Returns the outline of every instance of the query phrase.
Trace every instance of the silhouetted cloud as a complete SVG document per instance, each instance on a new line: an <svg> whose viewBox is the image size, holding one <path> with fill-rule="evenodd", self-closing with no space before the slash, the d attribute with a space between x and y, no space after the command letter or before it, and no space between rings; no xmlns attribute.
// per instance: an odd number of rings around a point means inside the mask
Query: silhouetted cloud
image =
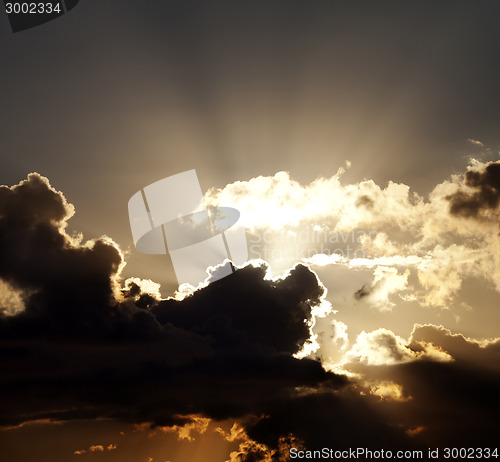
<svg viewBox="0 0 500 462"><path fill-rule="evenodd" d="M500 161L487 163L482 169L469 169L465 174L465 186L473 190L471 192L460 190L448 197L450 204L450 212L454 215L477 218L482 211L496 209L500 201Z"/></svg>
<svg viewBox="0 0 500 462"><path fill-rule="evenodd" d="M14 426L30 420L63 420L107 418L171 428L175 433L203 427L205 419L235 419L243 430L230 441L241 441L240 450L230 456L236 461L278 460L292 446L314 449L359 447L414 448L448 445L494 444L500 407L496 396L500 383L499 340L476 341L435 326L416 326L408 342L386 329L360 334L351 347L343 324L332 322L336 337L342 338L345 361L341 365L351 378L324 370L321 363L322 349L302 360L295 357L310 340L314 309L324 303L325 288L308 266L297 265L281 278L270 278L265 264L244 267L232 275L193 292L183 299L159 299L157 283L132 278L122 283L119 275L124 263L122 252L109 237L86 242L68 235L64 229L74 210L61 193L53 190L46 179L34 173L16 187L0 187L0 277L6 290L15 292L23 304L22 310L3 310L0 319L0 393L8 398L0 402L0 426ZM381 277L372 283L370 297L380 292L380 301L406 284L406 273L380 270ZM95 445L96 451L112 450L113 446ZM329 337L325 330L320 342Z"/></svg>
<svg viewBox="0 0 500 462"><path fill-rule="evenodd" d="M407 343L386 329L363 335L363 339L356 342L354 352L370 351L372 361L360 354L346 353L353 360L343 366L348 370L359 374L358 385L368 389L367 399L386 416L386 421L397 427L405 429L413 441L424 446L443 447L460 443L462 447L493 444L498 430L497 416L500 409L496 395L500 384L500 339L482 340L467 339L460 334L454 334L440 326L426 325L416 325ZM405 400L393 393L380 394L373 384L395 384ZM369 344L369 349L360 349L359 344ZM411 431L418 428L417 432Z"/></svg>
<svg viewBox="0 0 500 462"><path fill-rule="evenodd" d="M83 243L65 234L66 221L74 211L61 194L52 189L46 178L33 174L16 187L0 189L0 248L3 256L0 268L0 277L23 294L25 309L17 314L0 318L2 376L0 390L9 400L1 403L1 424L8 425L35 418L57 418L62 419L108 417L138 422L147 421L163 425L179 422L177 415L199 413L218 418L264 412L268 402L298 387L314 387L323 382L335 389L347 383L344 378L324 371L318 361L293 358L308 338L312 307L321 303L324 289L313 272L300 264L282 279L267 279L265 266L243 268L232 276L211 284L182 300L159 300L134 280L128 281L121 293L118 285L123 256L116 244L108 238Z"/></svg>

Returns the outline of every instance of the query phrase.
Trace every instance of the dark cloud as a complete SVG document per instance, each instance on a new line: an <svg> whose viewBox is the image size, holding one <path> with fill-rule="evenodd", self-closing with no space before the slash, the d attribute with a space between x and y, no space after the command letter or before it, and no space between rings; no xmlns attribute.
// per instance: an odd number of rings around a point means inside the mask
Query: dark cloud
<svg viewBox="0 0 500 462"><path fill-rule="evenodd" d="M283 279L276 281L265 280L266 267L240 270L234 274L229 282L225 281L220 284L212 284L181 303L171 300L162 302L152 310L159 322L172 324L203 335L214 335L222 345L234 342L253 343L287 353L295 354L309 337L309 329L306 323L311 317L311 306L320 303L324 290L317 278L306 266L298 265Z"/></svg>
<svg viewBox="0 0 500 462"><path fill-rule="evenodd" d="M385 416L385 421L390 422L392 426L412 431L411 440L422 447L491 447L498 438L499 425L497 416L500 409L498 394L500 387L500 340L481 343L464 337L436 325L415 326L407 348L417 353L423 351L426 345L431 345L439 350L447 352L453 357L452 361L433 360L428 355L419 359L391 365L369 365L361 363L349 364L349 369L362 375L369 384L392 383L401 387L404 399L384 399L369 395L366 399L372 402L372 408ZM380 339L380 348L385 348L387 341L387 335Z"/></svg>
<svg viewBox="0 0 500 462"><path fill-rule="evenodd" d="M123 258L116 244L107 238L80 245L63 231L72 211L62 194L52 189L46 179L34 174L18 186L0 189L0 277L24 294L25 310L14 316L0 317L1 394L10 398L0 404L1 425L14 424L26 419L43 418L113 417L136 422L149 421L164 425L177 421L174 415L199 413L218 418L264 412L268 402L298 387L313 387L323 383L335 390L345 384L346 379L324 371L319 362L308 359L300 360L292 357L308 339L312 307L320 303L324 289L310 269L299 265L281 280L265 279L267 268L247 266L232 276L213 283L184 300L157 300L132 281L120 292L117 285Z"/></svg>
<svg viewBox="0 0 500 462"><path fill-rule="evenodd" d="M362 378L354 380L324 370L318 360L294 358L308 339L313 307L321 303L325 290L313 272L299 264L281 279L267 279L265 266L248 266L193 293L183 300L159 300L143 289L139 281L129 280L122 289L120 278L123 256L116 244L107 237L83 244L66 235L65 226L73 211L62 194L51 188L47 180L34 173L17 187L0 187L0 278L22 294L26 309L14 315L0 314L0 393L4 398L0 403L0 425L15 425L28 420L44 419L63 420L109 418L135 423L150 422L154 425L183 425L195 413L219 420L232 418L243 422L252 444L238 456L242 461L262 460L274 450L276 461L291 443L307 448L387 447L400 449L449 444L492 444L497 430L499 370L491 365L500 363L498 342L480 344L431 325L416 328L407 349L415 354L402 355L389 331L372 339L383 351L394 350L399 364L388 366L370 366L361 362L350 365ZM406 400L388 400L372 395L368 383L393 382L403 387ZM456 360L450 363L426 360L410 361L428 343L449 352ZM421 429L411 437L407 430Z"/></svg>
<svg viewBox="0 0 500 462"><path fill-rule="evenodd" d="M402 429L391 426L381 413L376 412L370 405L369 401L360 398L359 394L348 391L344 393L333 393L327 390L320 390L316 392L285 399L275 400L270 407L268 416L247 429L250 437L272 448L279 448L279 438L289 435L293 435L309 449L320 449L324 447L339 449L362 447L408 448L412 446L411 440L407 437Z"/></svg>
<svg viewBox="0 0 500 462"><path fill-rule="evenodd" d="M372 293L374 288L366 287L366 285L363 285L361 288L354 293L354 297L356 300L360 300L366 297Z"/></svg>
<svg viewBox="0 0 500 462"><path fill-rule="evenodd" d="M465 185L476 191L473 192L466 192L461 190L447 197L450 202L450 213L459 216L478 218L483 211L495 209L498 207L500 200L500 162L489 162L482 171L476 170L470 170L465 173Z"/></svg>
<svg viewBox="0 0 500 462"><path fill-rule="evenodd" d="M24 335L41 337L62 335L66 337L80 334L83 325L87 326L86 336L93 332L92 336L100 334L113 316L119 315L112 306L116 275L123 262L122 253L110 239L99 239L84 245L75 244L64 230L67 221L73 213L73 207L68 204L63 195L50 187L47 179L36 174L30 174L27 180L12 188L0 186L0 277L13 287L31 295L25 299L26 310L17 317L5 320L0 328L3 336L13 336Z"/></svg>
<svg viewBox="0 0 500 462"><path fill-rule="evenodd" d="M498 439L499 426L497 417L500 410L498 399L498 390L500 386L500 375L483 368L456 362L445 363L426 360L391 366L371 366L364 369L365 373L374 379L396 381L410 398L406 401L390 401L380 399L374 403L393 425L398 425L409 430L420 429L413 437L414 441L429 447L491 447Z"/></svg>
<svg viewBox="0 0 500 462"><path fill-rule="evenodd" d="M492 368L500 371L500 339L480 342L468 339L461 334L454 334L450 331L442 326L427 325L416 325L411 336L410 348L417 351L422 343L430 343L439 347L450 354L455 360L473 367Z"/></svg>

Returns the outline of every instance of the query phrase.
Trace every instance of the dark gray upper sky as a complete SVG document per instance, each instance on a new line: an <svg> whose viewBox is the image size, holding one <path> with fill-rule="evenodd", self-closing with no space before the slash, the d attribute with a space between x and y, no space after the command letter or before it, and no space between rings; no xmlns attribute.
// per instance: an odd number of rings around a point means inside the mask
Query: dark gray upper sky
<svg viewBox="0 0 500 462"><path fill-rule="evenodd" d="M467 156L477 150L466 138L480 140L491 149L491 159L500 151L500 27L500 3L495 1L402 1L196 1L83 0L67 15L31 30L12 34L5 14L0 15L0 45L2 97L0 108L0 184L15 184L33 170L45 175L76 205L77 215L71 221L72 229L81 230L89 238L108 233L125 248L132 246L126 202L139 188L166 176L195 167L203 189L287 169L301 183L333 174L347 159L353 163L344 181L357 181L368 177L383 185L390 180L406 183L423 194L452 173L463 172Z"/></svg>

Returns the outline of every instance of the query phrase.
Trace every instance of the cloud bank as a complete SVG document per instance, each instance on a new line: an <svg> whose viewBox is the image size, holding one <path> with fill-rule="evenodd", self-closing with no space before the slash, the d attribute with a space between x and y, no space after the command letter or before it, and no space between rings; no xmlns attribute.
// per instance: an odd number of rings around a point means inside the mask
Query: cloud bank
<svg viewBox="0 0 500 462"><path fill-rule="evenodd" d="M220 436L240 443L240 450L228 456L231 461L283 460L291 446L310 448L386 447L399 449L449 445L492 445L495 440L499 407L496 396L500 381L500 339L474 340L434 325L417 325L407 340L384 328L361 334L350 344L346 325L331 320L334 313L325 300L326 291L313 270L301 263L280 277L271 278L265 264L248 265L230 276L194 291L183 299L159 299L157 284L136 278L123 281L120 276L124 263L123 253L109 237L85 242L81 236L69 236L65 230L74 208L40 175L32 174L17 186L0 188L0 270L2 311L0 317L0 393L10 398L0 402L0 424L4 429L34 420L58 421L107 418L162 428L190 438L190 432L209 420L235 419L235 431ZM430 264L439 273L452 247L436 249L429 260L419 254L405 263L403 272L393 270L387 261L401 257L389 251L382 265L369 258L364 263L375 270L375 280L358 294L360 298L374 297L374 303L383 303L392 294L406 290L410 278L406 268ZM414 207L434 208L451 203L444 194L428 203L410 200L402 187L390 187L378 199L398 202L402 210ZM421 226L418 242L409 243L415 251L429 238L414 213L413 221L403 226ZM330 362L327 345L342 352L342 361ZM369 211L378 204L376 194L358 206ZM316 350L299 360L301 350L317 341ZM329 323L316 338L311 338L311 329ZM449 224L465 218L449 214ZM448 193L459 186L441 185ZM372 185L360 187L363 196ZM360 192L348 200L358 202ZM462 254L474 250L463 245Z"/></svg>
<svg viewBox="0 0 500 462"><path fill-rule="evenodd" d="M353 184L341 184L342 168L332 178L319 178L308 185L302 185L290 178L288 172L280 172L272 177L258 177L244 182L238 181L218 190L210 190L205 197L206 202L215 205L226 204L241 210L241 225L255 235L256 249L269 256L270 265L289 265L299 260L315 267L335 265L351 268L373 268L373 280L359 290L359 298L382 310L391 309L399 296L417 299L422 305L440 308L453 306L465 279L480 278L495 286L500 294L500 248L498 238L500 187L500 161L484 163L473 159L465 175L454 175L436 186L426 199L410 190L409 186L391 182L384 188L369 180Z"/></svg>

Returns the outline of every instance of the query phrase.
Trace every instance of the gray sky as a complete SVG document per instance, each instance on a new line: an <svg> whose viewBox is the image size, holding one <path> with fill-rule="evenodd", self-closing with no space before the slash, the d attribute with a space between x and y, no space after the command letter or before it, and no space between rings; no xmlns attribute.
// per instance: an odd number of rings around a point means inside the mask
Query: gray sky
<svg viewBox="0 0 500 462"><path fill-rule="evenodd" d="M367 177L384 186L389 180L406 183L423 195L452 173L462 172L470 154L477 150L466 138L478 139L491 149L492 159L500 148L499 121L500 33L496 24L500 8L497 2L272 2L154 2L85 0L63 18L21 33L11 34L6 15L0 19L0 52L4 93L0 110L1 184L15 184L33 170L45 175L77 208L69 227L90 239L107 233L124 248L133 250L126 205L130 196L144 186L169 175L196 168L203 190L284 170L304 185L319 176L331 176L348 159L353 164L342 180L356 182ZM166 265L163 259L132 255L125 273L160 279Z"/></svg>
<svg viewBox="0 0 500 462"><path fill-rule="evenodd" d="M2 64L1 159L0 182L11 185L35 170L47 176L78 208L72 225L92 235L110 233L123 245L130 243L125 202L138 189L154 180L195 167L204 188L285 170L302 183L333 174L347 158L353 162L346 179L372 178L377 182L402 181L423 193L454 171L463 171L465 156L475 149L465 139L479 139L496 151L500 148L498 129L500 65L498 59L500 33L496 24L500 8L497 2L263 2L155 2L82 0L76 9L59 19L23 33L11 34L5 14L0 18L0 55Z"/></svg>

